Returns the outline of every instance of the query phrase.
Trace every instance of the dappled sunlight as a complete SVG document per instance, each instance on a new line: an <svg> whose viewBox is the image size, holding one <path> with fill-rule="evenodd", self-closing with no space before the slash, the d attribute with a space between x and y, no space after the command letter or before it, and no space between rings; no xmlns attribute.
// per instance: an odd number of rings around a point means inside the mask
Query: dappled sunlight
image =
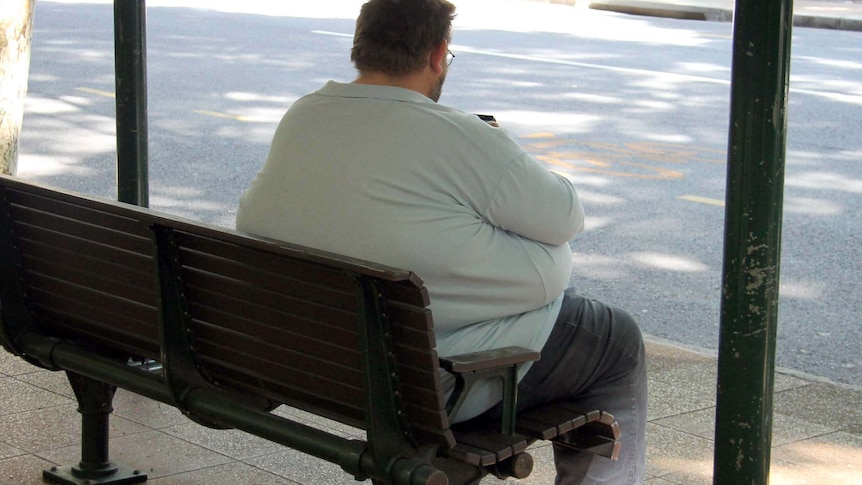
<svg viewBox="0 0 862 485"><path fill-rule="evenodd" d="M829 483L830 484L854 484L862 482L862 438L848 433L835 433L821 437L792 443L773 449L773 458L770 470L770 478L773 483L793 485Z"/></svg>
<svg viewBox="0 0 862 485"><path fill-rule="evenodd" d="M82 110L82 106L89 107L91 103L78 96L68 95L58 99L42 97L30 93L25 102L25 123L20 142L22 147L18 171L25 173L29 170L28 163L38 165L41 172L57 174L62 168L81 161L91 155L115 151L116 144L115 131L116 122L113 117L95 115L91 112ZM32 158L28 151L31 138L38 139L40 159ZM36 128L28 124L28 116L41 115L42 119ZM46 163L47 156L60 157L54 162Z"/></svg>
<svg viewBox="0 0 862 485"><path fill-rule="evenodd" d="M725 65L719 65L710 63L694 62L679 62L677 65L678 69L686 73L697 73L699 74L708 73L712 74L719 73L726 75L729 77L731 73L730 67Z"/></svg>
<svg viewBox="0 0 862 485"><path fill-rule="evenodd" d="M827 89L833 91L841 92L846 94L858 96L862 95L862 86L859 82L852 80L842 80L821 76L816 77L812 76L798 76L796 77L791 77L791 84L792 88Z"/></svg>
<svg viewBox="0 0 862 485"><path fill-rule="evenodd" d="M23 178L36 178L42 176L72 175L80 177L86 177L96 174L97 170L81 164L81 160L75 157L55 155L49 156L45 155L27 154L20 157L18 168L17 175Z"/></svg>
<svg viewBox="0 0 862 485"><path fill-rule="evenodd" d="M587 174L583 172L579 172L575 174L566 172L562 172L555 170L557 173L561 173L574 183L575 183L578 190L579 195L583 195L585 192L582 188L586 186L599 188L612 186L614 182L608 177Z"/></svg>
<svg viewBox="0 0 862 485"><path fill-rule="evenodd" d="M631 112L645 112L650 113L658 111L673 111L679 108L673 103L663 101L642 99L640 100L635 100L630 104L642 109L633 109L629 108L624 111Z"/></svg>
<svg viewBox="0 0 862 485"><path fill-rule="evenodd" d="M781 281L779 291L780 297L803 299L810 299L812 300L820 298L825 295L828 289L827 285L823 282L807 281L797 280L799 281Z"/></svg>
<svg viewBox="0 0 862 485"><path fill-rule="evenodd" d="M610 206L622 206L629 202L621 197L612 195L607 193L584 190L578 190L578 194L581 201L588 205L598 205L607 207Z"/></svg>
<svg viewBox="0 0 862 485"><path fill-rule="evenodd" d="M862 70L862 62L817 57L807 56L796 56L795 59L815 63L824 66L842 68L840 69Z"/></svg>
<svg viewBox="0 0 862 485"><path fill-rule="evenodd" d="M559 99L567 99L589 103L620 105L627 103L628 101L621 97L617 96L611 96L604 94L600 95L596 94L577 92L568 92L561 95Z"/></svg>
<svg viewBox="0 0 862 485"><path fill-rule="evenodd" d="M789 213L812 215L819 215L823 216L840 215L846 210L845 206L833 201L829 200L814 198L785 196L784 201L784 212Z"/></svg>
<svg viewBox="0 0 862 485"><path fill-rule="evenodd" d="M250 92L241 92L234 91L224 93L222 96L226 99L234 101L247 102L256 102L280 105L287 105L291 104L297 100L300 96L281 96L265 95L260 93Z"/></svg>
<svg viewBox="0 0 862 485"><path fill-rule="evenodd" d="M789 187L793 187L834 191L839 191L853 193L862 193L862 179L857 179L836 173L824 172L810 172L788 175L785 180L785 185Z"/></svg>
<svg viewBox="0 0 862 485"><path fill-rule="evenodd" d="M40 97L31 93L26 97L25 113L52 115L66 113L72 113L81 111L79 107L72 103L63 100Z"/></svg>
<svg viewBox="0 0 862 485"><path fill-rule="evenodd" d="M707 265L684 256L658 253L648 252L636 252L634 253L629 253L628 257L640 264L656 269L688 273L710 271Z"/></svg>
<svg viewBox="0 0 862 485"><path fill-rule="evenodd" d="M275 16L298 16L310 18L336 18L355 19L355 14L366 0L318 0L306 2L261 0L147 0L147 7L198 8L227 13L242 13ZM113 0L50 0L54 3L66 3L75 4L80 3L100 4L113 5Z"/></svg>
<svg viewBox="0 0 862 485"><path fill-rule="evenodd" d="M573 255L573 277L580 276L585 276L591 279L598 280L618 280L630 277L631 272L620 266L618 258L599 254L591 254L575 252Z"/></svg>
<svg viewBox="0 0 862 485"><path fill-rule="evenodd" d="M459 14L454 23L456 30L489 29L526 33L535 32L556 33L602 40L643 42L648 39L649 44L687 46L696 46L715 41L703 38L696 31L679 29L669 29L658 27L646 20L633 17L621 17L615 14L593 11L588 16L582 15L580 10L589 4L576 3L576 8L564 5L546 5L504 0L463 0L457 3ZM549 9L553 9L553 15L546 15ZM616 28L609 28L612 24Z"/></svg>
<svg viewBox="0 0 862 485"><path fill-rule="evenodd" d="M607 227L611 227L615 222L615 218L605 217L586 217L584 225L584 232L587 232Z"/></svg>
<svg viewBox="0 0 862 485"><path fill-rule="evenodd" d="M556 112L511 110L496 111L495 116L501 124L518 125L525 129L535 129L540 127L553 129L557 133L588 133L593 131L593 126L602 118L598 116L573 112Z"/></svg>

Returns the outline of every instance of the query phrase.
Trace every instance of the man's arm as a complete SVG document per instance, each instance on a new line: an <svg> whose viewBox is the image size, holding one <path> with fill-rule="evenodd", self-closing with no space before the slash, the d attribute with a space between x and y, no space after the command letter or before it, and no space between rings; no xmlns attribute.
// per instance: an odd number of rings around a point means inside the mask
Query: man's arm
<svg viewBox="0 0 862 485"><path fill-rule="evenodd" d="M520 157L510 163L507 172L496 188L487 211L486 216L491 224L524 237L551 245L561 245L566 243L584 228L584 213L577 192L569 180L562 176L548 171L542 164L524 152Z"/></svg>

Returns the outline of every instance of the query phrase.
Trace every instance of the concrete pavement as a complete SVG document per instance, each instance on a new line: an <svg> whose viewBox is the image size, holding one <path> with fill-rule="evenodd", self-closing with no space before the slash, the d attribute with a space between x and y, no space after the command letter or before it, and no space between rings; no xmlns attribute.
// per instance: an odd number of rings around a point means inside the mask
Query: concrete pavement
<svg viewBox="0 0 862 485"><path fill-rule="evenodd" d="M333 465L235 430L214 431L193 423L174 408L120 390L115 398L111 448L112 458L146 472L152 485L257 484L349 485L356 482ZM781 485L813 484L860 485L862 476L862 392L781 370L776 375L775 411L772 450L771 483ZM647 484L711 484L716 363L714 356L648 337L650 400L647 434ZM41 470L54 465L77 463L80 451L80 428L75 401L63 373L41 370L0 349L0 485L41 485ZM501 481L487 477L481 485L503 484L552 485L553 469L550 446L545 442L531 450L537 464L532 475L523 481ZM301 421L314 421L345 436L361 437L360 431L282 407L275 412L289 414Z"/></svg>

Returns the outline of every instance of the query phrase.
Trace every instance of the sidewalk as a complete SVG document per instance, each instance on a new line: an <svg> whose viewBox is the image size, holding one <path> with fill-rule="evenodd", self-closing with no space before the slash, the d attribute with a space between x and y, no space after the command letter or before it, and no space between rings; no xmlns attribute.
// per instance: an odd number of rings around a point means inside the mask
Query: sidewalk
<svg viewBox="0 0 862 485"><path fill-rule="evenodd" d="M193 423L173 408L120 390L115 400L112 424L112 458L148 473L151 485L260 484L348 485L358 483L332 465L234 430L216 432ZM776 382L771 484L810 484L851 485L862 484L862 392L800 376L779 372ZM711 484L716 358L653 339L648 340L650 395L647 466L648 484ZM63 373L40 370L5 352L0 350L0 485L41 485L41 470L54 465L75 463L79 457L79 421L74 400ZM498 483L545 485L553 483L553 466L548 444L533 449L536 465L533 473L527 480L503 482L487 477L482 485ZM347 435L359 436L357 430L332 423L323 423ZM294 414L301 420L317 419L281 408L275 412Z"/></svg>
<svg viewBox="0 0 862 485"><path fill-rule="evenodd" d="M612 11L637 15L698 20L721 21L731 22L733 17L734 0L532 0L542 2L575 5L587 4L591 9ZM794 0L794 26L841 30L862 31L862 0Z"/></svg>

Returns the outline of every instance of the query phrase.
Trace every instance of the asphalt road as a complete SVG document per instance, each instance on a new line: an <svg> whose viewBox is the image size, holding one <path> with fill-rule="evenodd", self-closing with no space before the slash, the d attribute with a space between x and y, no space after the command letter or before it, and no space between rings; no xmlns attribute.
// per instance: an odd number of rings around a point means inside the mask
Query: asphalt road
<svg viewBox="0 0 862 485"><path fill-rule="evenodd" d="M441 102L472 112L494 114L505 129L548 166L573 178L589 212L587 230L572 242L575 261L573 284L584 294L620 305L636 315L647 334L714 350L718 337L732 24L635 17L540 3L479 0L462 0L453 43L454 59ZM148 64L151 206L156 209L231 227L238 197L262 164L276 122L293 101L330 79L349 80L355 76L348 55L357 1L277 2L204 2L148 2ZM777 364L847 384L862 386L860 266L862 242L862 33L795 28L793 34ZM20 176L87 193L114 198L115 176L112 8L108 2L37 1L30 87L19 165Z"/></svg>

